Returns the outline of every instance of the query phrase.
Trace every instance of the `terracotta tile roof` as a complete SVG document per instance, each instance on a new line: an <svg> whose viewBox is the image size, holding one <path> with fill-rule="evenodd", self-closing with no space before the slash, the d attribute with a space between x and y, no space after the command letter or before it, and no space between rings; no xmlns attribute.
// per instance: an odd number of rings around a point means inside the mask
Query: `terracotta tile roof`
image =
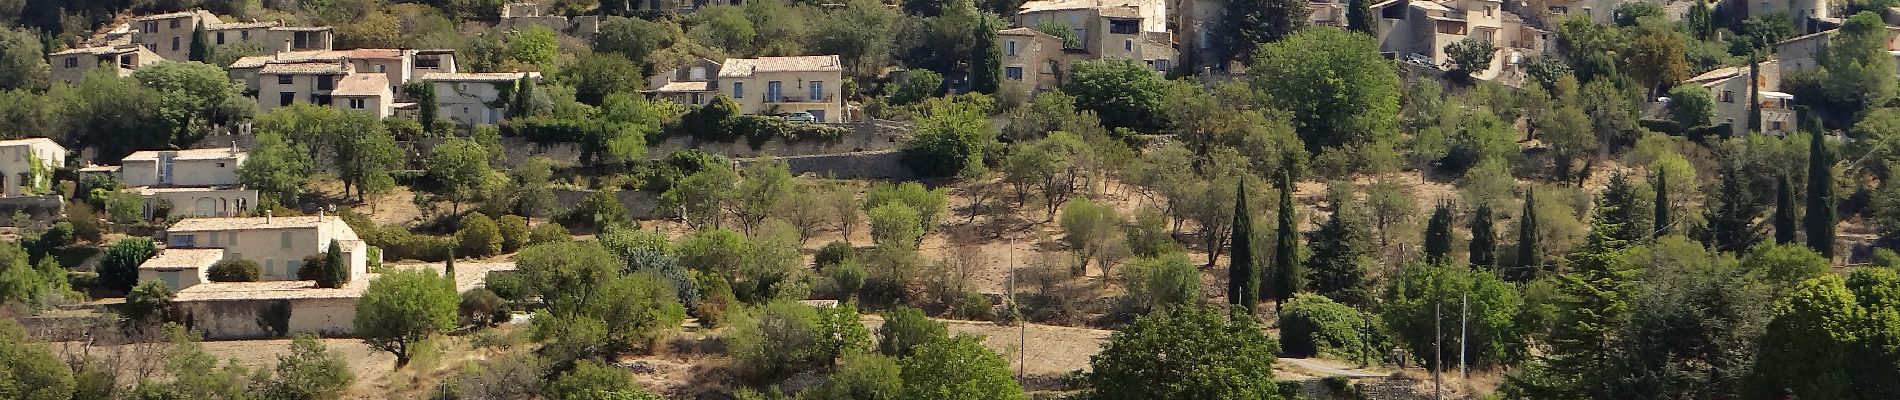
<svg viewBox="0 0 1900 400"><path fill-rule="evenodd" d="M113 54L120 54L138 51L140 47L133 45L115 45L111 46L101 46L77 48L59 51L49 54L49 56L73 55L84 54L98 55Z"/></svg>
<svg viewBox="0 0 1900 400"><path fill-rule="evenodd" d="M297 299L346 298L360 298L370 282L376 275L372 274L358 277L338 288L318 288L315 281L216 282L208 282L192 286L179 291L173 297L173 302L206 301L213 301Z"/></svg>
<svg viewBox="0 0 1900 400"><path fill-rule="evenodd" d="M203 10L193 10L191 11L186 11L166 13L142 16L133 18L133 21L137 21L160 20L177 18L195 16L199 16L202 18L208 17L215 20L215 15Z"/></svg>
<svg viewBox="0 0 1900 400"><path fill-rule="evenodd" d="M166 230L172 232L228 231L233 230L268 229L309 228L317 227L326 222L337 217L331 216L324 216L322 221L316 216L290 216L286 217L235 217L213 218L189 218L179 221Z"/></svg>
<svg viewBox="0 0 1900 400"><path fill-rule="evenodd" d="M298 27L278 26L270 28L270 30L277 31L303 31L307 32L318 31L329 31L333 28L327 26L313 27Z"/></svg>
<svg viewBox="0 0 1900 400"><path fill-rule="evenodd" d="M239 150L234 152L231 148L203 148L201 149L167 150L147 150L135 152L125 157L121 161L156 161L162 153L170 152L174 153L173 160L205 160L234 159L246 155L245 151Z"/></svg>
<svg viewBox="0 0 1900 400"><path fill-rule="evenodd" d="M388 80L386 74L374 73L350 74L341 79L331 94L338 96L370 96L382 94L390 91Z"/></svg>
<svg viewBox="0 0 1900 400"><path fill-rule="evenodd" d="M538 72L515 72L511 73L429 73L425 74L419 79L427 81L452 81L475 82L496 82L512 80L517 80L524 76L538 78L542 75Z"/></svg>
<svg viewBox="0 0 1900 400"><path fill-rule="evenodd" d="M264 66L259 73L269 75L296 75L343 74L347 73L344 67L338 63L332 62L304 62L302 63L270 63Z"/></svg>
<svg viewBox="0 0 1900 400"><path fill-rule="evenodd" d="M249 68L256 68L273 63L293 63L315 61L323 61L334 62L347 56L347 52L328 50L314 50L310 51L299 51L283 52L271 55L263 55L242 57L227 67L232 69Z"/></svg>
<svg viewBox="0 0 1900 400"><path fill-rule="evenodd" d="M137 269L146 270L178 270L207 268L223 259L226 249L216 248L203 249L195 248L167 248L160 251L158 255L140 264Z"/></svg>
<svg viewBox="0 0 1900 400"><path fill-rule="evenodd" d="M818 72L843 71L838 55L817 55L811 56L745 58L730 58L726 59L720 70L719 77L747 77L759 72Z"/></svg>
<svg viewBox="0 0 1900 400"><path fill-rule="evenodd" d="M399 60L403 58L403 51L399 49L355 49L345 51L350 59L392 59Z"/></svg>
<svg viewBox="0 0 1900 400"><path fill-rule="evenodd" d="M223 30L268 28L278 26L280 23L276 21L269 21L263 22L254 21L250 22L235 22L212 24L207 24L206 30Z"/></svg>

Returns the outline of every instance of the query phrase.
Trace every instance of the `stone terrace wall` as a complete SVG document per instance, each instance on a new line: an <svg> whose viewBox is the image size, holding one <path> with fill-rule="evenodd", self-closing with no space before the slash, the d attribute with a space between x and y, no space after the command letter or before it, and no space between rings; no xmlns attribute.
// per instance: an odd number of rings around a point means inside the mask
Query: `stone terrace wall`
<svg viewBox="0 0 1900 400"><path fill-rule="evenodd" d="M771 159L785 161L791 174L841 179L872 179L905 180L917 178L916 174L903 164L901 150L872 151L780 157L771 157ZM760 161L766 158L753 158L737 160L742 164Z"/></svg>
<svg viewBox="0 0 1900 400"><path fill-rule="evenodd" d="M12 216L18 214L25 214L34 222L49 222L56 219L63 214L63 196L55 195L48 195L44 196L29 196L0 198L0 225L12 225Z"/></svg>

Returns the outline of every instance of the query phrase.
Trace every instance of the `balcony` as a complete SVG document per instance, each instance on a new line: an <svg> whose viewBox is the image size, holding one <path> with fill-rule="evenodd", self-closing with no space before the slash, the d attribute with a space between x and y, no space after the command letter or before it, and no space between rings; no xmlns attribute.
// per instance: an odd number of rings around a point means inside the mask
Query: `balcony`
<svg viewBox="0 0 1900 400"><path fill-rule="evenodd" d="M766 104L787 103L830 103L835 102L835 94L830 93L826 93L823 97L814 99L809 96L790 96L782 95L775 98L769 96L764 99Z"/></svg>

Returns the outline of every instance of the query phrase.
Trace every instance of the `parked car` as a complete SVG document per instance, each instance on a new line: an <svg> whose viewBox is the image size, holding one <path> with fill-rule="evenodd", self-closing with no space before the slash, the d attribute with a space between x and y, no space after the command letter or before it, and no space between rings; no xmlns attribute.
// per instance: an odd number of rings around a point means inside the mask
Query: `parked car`
<svg viewBox="0 0 1900 400"><path fill-rule="evenodd" d="M816 117L812 114L807 112L793 112L780 115L782 118L789 122L798 123L813 123L817 121Z"/></svg>
<svg viewBox="0 0 1900 400"><path fill-rule="evenodd" d="M1436 67L1435 63L1429 57L1418 53L1410 53L1405 57L1405 61L1422 66L1431 67Z"/></svg>

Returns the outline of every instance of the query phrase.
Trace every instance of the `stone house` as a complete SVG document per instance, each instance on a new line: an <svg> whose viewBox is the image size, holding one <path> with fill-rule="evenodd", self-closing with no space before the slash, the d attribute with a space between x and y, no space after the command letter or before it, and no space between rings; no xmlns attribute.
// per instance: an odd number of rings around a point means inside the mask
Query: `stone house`
<svg viewBox="0 0 1900 400"><path fill-rule="evenodd" d="M258 191L242 188L236 172L247 158L247 153L238 150L235 145L231 148L193 149L185 150L152 150L135 152L122 159L117 171L119 179L131 190L139 192L146 202L144 209L146 216L154 216L160 208L170 209L168 216L234 216L248 212L258 201Z"/></svg>
<svg viewBox="0 0 1900 400"><path fill-rule="evenodd" d="M1839 33L1839 29L1831 29L1787 39L1776 44L1775 60L1779 62L1779 68L1782 73L1804 71L1817 68L1819 55L1830 43L1833 37ZM1900 27L1889 26L1888 31L1890 35L1887 44L1886 49L1896 54L1896 58L1900 60Z"/></svg>
<svg viewBox="0 0 1900 400"><path fill-rule="evenodd" d="M1082 54L1064 55L1076 59L1095 59L1118 58L1141 61L1158 71L1171 70L1175 55L1172 35L1167 29L1166 3L1156 0L1039 0L1027 2L1019 7L1014 22L1016 26L1033 28L1045 23L1054 23L1070 28L1081 45L1081 49L1062 49L1065 53L1079 50Z"/></svg>
<svg viewBox="0 0 1900 400"><path fill-rule="evenodd" d="M55 170L65 165L67 150L55 141L42 137L6 140L0 140L0 197L32 196L50 193Z"/></svg>
<svg viewBox="0 0 1900 400"><path fill-rule="evenodd" d="M166 60L187 60L193 39L193 33L200 23L210 25L223 22L212 13L202 10L187 11L141 16L132 19L131 24L136 31L132 36L132 42L144 46Z"/></svg>
<svg viewBox="0 0 1900 400"><path fill-rule="evenodd" d="M1468 38L1477 38L1492 44L1497 49L1490 66L1472 74L1480 79L1493 79L1502 73L1515 71L1516 65L1526 54L1540 54L1546 50L1554 34L1524 22L1522 17L1503 9L1503 4L1496 0L1409 1L1389 0L1370 6L1376 17L1376 36L1381 51L1402 59L1416 55L1430 60L1435 66L1448 66L1449 57L1446 47Z"/></svg>
<svg viewBox="0 0 1900 400"><path fill-rule="evenodd" d="M1566 18L1583 17L1596 24L1610 24L1614 22L1614 11L1621 4L1628 1L1644 1L1642 0L1520 0L1503 2L1505 9L1521 16L1539 26L1553 29Z"/></svg>
<svg viewBox="0 0 1900 400"><path fill-rule="evenodd" d="M262 22L255 21L227 23L205 10L187 11L143 16L135 18L130 23L132 43L144 46L167 60L187 60L190 48L194 40L193 31L202 23L206 29L207 39L214 42L206 44L208 48L220 45L252 44L265 54L291 51L328 50L332 48L333 35L330 27L285 27L280 21Z"/></svg>
<svg viewBox="0 0 1900 400"><path fill-rule="evenodd" d="M337 84L346 76L354 73L354 67L347 62L306 62L294 63L268 64L261 68L258 74L259 88L257 101L260 113L267 113L277 108L288 106L296 102L302 102L327 106L333 104L332 92L337 88Z"/></svg>
<svg viewBox="0 0 1900 400"><path fill-rule="evenodd" d="M741 1L729 0L633 0L628 2L632 10L649 13L672 14L679 14L690 13L707 6L718 5L736 5Z"/></svg>
<svg viewBox="0 0 1900 400"><path fill-rule="evenodd" d="M403 85L424 74L443 72L455 72L455 50L367 49L341 50L296 51L240 58L227 67L227 73L232 79L244 82L246 91L255 92L260 90L259 75L265 66L272 64L290 64L324 62L347 63L353 68L353 72L384 74L392 94L401 97Z"/></svg>
<svg viewBox="0 0 1900 400"><path fill-rule="evenodd" d="M172 302L176 314L188 328L201 332L209 339L249 339L285 337L297 334L312 333L328 337L351 336L354 332L355 306L371 282L381 275L372 273L356 277L337 288L317 288L313 281L213 282L188 287L177 292ZM480 287L488 274L494 271L515 269L512 263L471 263L457 263L454 284L458 293ZM444 269L440 263L427 265L391 266L387 268L424 269L442 273Z"/></svg>
<svg viewBox="0 0 1900 400"><path fill-rule="evenodd" d="M340 244L349 276L353 281L367 273L368 247L340 217L323 215L311 216L273 217L268 215L260 217L233 217L187 218L171 226L164 235L165 246L157 256L139 265L140 280L160 280L179 291L201 282L207 268L223 259L246 259L256 262L261 270L260 281L297 281L297 272L306 257L325 252L332 240Z"/></svg>
<svg viewBox="0 0 1900 400"><path fill-rule="evenodd" d="M709 59L701 58L685 65L655 74L650 78L645 92L650 98L669 100L679 104L696 105L706 105L716 94L716 77L722 65Z"/></svg>
<svg viewBox="0 0 1900 400"><path fill-rule="evenodd" d="M1682 84L1693 84L1709 89L1714 103L1714 118L1712 124L1728 124L1732 135L1739 136L1749 133L1750 90L1759 91L1760 105L1760 132L1779 135L1791 134L1796 128L1795 112L1792 107L1793 96L1779 91L1779 63L1774 61L1760 62L1759 73L1751 78L1749 66L1729 67L1710 71L1687 80Z"/></svg>
<svg viewBox="0 0 1900 400"><path fill-rule="evenodd" d="M1061 39L1043 32L1031 28L1019 27L998 31L999 40L1002 44L1003 52L1002 64L1004 69L1003 78L1006 82L1019 83L1037 93L1058 88L1061 83L1061 70L1067 66L1065 52Z"/></svg>
<svg viewBox="0 0 1900 400"><path fill-rule="evenodd" d="M843 96L839 92L842 81L842 65L837 55L741 58L727 58L720 69L715 89L728 96L738 103L740 111L745 114L773 115L794 112L808 112L815 116L818 122L833 122L847 120Z"/></svg>
<svg viewBox="0 0 1900 400"><path fill-rule="evenodd" d="M1795 27L1795 33L1812 33L1822 30L1826 27L1837 26L1842 22L1841 18L1835 16L1835 12L1839 11L1839 7L1832 6L1828 0L1730 0L1747 11L1747 17L1751 18L1765 16L1777 13L1784 13L1792 19L1790 23Z"/></svg>
<svg viewBox="0 0 1900 400"><path fill-rule="evenodd" d="M95 68L111 68L121 77L128 76L135 70L143 66L163 61L161 57L147 48L135 45L125 44L121 45L102 46L70 49L52 53L47 56L47 60L53 80L76 85L81 81L86 73Z"/></svg>
<svg viewBox="0 0 1900 400"><path fill-rule="evenodd" d="M538 3L522 2L503 4L497 29L503 31L524 29L528 26L542 26L554 31L567 33L585 39L590 39L598 32L599 16L595 15L566 16L545 14Z"/></svg>
<svg viewBox="0 0 1900 400"><path fill-rule="evenodd" d="M370 73L358 73L344 76L331 93L333 106L344 110L371 113L379 118L386 118L392 115L394 111L395 92L384 74Z"/></svg>
<svg viewBox="0 0 1900 400"><path fill-rule="evenodd" d="M437 98L438 116L466 126L498 123L504 119L504 105L498 103L504 93L512 92L513 85L523 77L539 80L542 75L538 72L512 72L508 73L432 73L421 75L419 79L433 86Z"/></svg>

